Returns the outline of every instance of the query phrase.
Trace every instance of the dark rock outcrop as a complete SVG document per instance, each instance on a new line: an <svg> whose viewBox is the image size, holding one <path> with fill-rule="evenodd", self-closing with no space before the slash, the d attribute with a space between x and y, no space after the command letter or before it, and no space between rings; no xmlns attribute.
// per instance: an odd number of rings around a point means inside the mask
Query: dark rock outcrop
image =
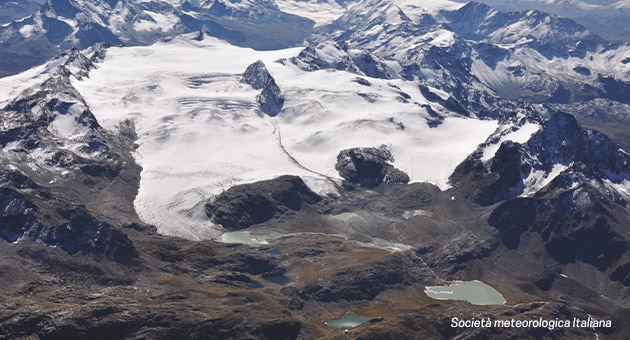
<svg viewBox="0 0 630 340"><path fill-rule="evenodd" d="M67 208L59 208L58 216L50 216L56 213L47 211L45 202L40 202L40 196L34 199L37 203L15 190L7 188L0 188L0 237L9 242L28 241L37 242L62 249L70 254L80 253L102 255L120 263L127 263L139 256L133 244L125 234L106 223L100 221L82 206L66 207L71 205L59 198L59 205ZM46 195L43 191L40 195Z"/></svg>
<svg viewBox="0 0 630 340"><path fill-rule="evenodd" d="M220 224L228 230L237 230L246 228L252 225L261 223L290 212L300 210L304 204L315 204L322 198L307 187L300 177L286 175L274 179L247 184L234 186L218 196L211 202L206 203L206 214L216 223Z"/></svg>
<svg viewBox="0 0 630 340"><path fill-rule="evenodd" d="M257 96L257 102L264 113L272 117L277 115L281 111L284 104L284 98L281 91L280 87L276 83L274 79L270 77L265 83L262 90L261 94Z"/></svg>
<svg viewBox="0 0 630 340"><path fill-rule="evenodd" d="M623 185L630 177L630 156L605 135L581 127L573 116L558 111L544 123L539 131L535 133L524 144L508 141L503 142L491 160L483 163L477 155L470 156L456 171L451 180L465 190L475 203L492 209L487 222L496 229L504 246L517 252L528 254L534 244L539 244L548 258L559 265L584 264L602 273L601 280L610 280L628 284L628 257L630 253L630 243L627 237L628 204L628 199L623 190ZM534 283L541 289L548 289L555 283L547 277Z"/></svg>
<svg viewBox="0 0 630 340"><path fill-rule="evenodd" d="M249 84L255 89L263 89L257 97L257 102L263 112L272 117L277 115L281 110L284 104L284 98L281 90L271 75L262 61L259 60L248 66L243 76L243 81L248 84Z"/></svg>
<svg viewBox="0 0 630 340"><path fill-rule="evenodd" d="M524 144L506 141L499 147L490 164L489 173L496 179L482 188L477 196L477 203L484 205L490 205L502 200L512 198L522 194L525 189L525 179L531 176L535 172L550 174L554 167L559 165L564 167L565 188L572 185L574 179L581 177L595 179L605 179L615 183L621 183L625 179L630 178L630 157L609 138L602 134L592 130L583 129L572 115L561 112L557 112L544 124L542 128ZM562 186L562 181L556 181L557 185Z"/></svg>
<svg viewBox="0 0 630 340"><path fill-rule="evenodd" d="M623 235L625 229L616 221L620 219L614 211L623 211L618 206L598 193L596 188L586 184L579 188L561 193L554 193L538 198L518 198L507 201L495 209L490 216L489 223L497 229L504 243L509 248L517 250L525 233L532 232L540 235L547 251L555 260L563 264L581 261L592 265L601 271L612 269L616 273L623 273L623 258L627 258L627 254L630 249L629 243ZM625 275L612 275L612 279L624 280Z"/></svg>
<svg viewBox="0 0 630 340"><path fill-rule="evenodd" d="M343 178L352 183L356 183L367 188L372 188L377 186L382 183L408 183L410 179L407 174L388 163L394 161L392 154L384 145L378 148L369 147L363 148L355 148L342 150L337 157L337 161L335 168Z"/></svg>
<svg viewBox="0 0 630 340"><path fill-rule="evenodd" d="M363 50L348 51L348 46L342 42L332 41L326 41L314 46L308 46L301 51L297 56L289 59L292 63L307 71L314 71L324 69L333 69L346 71L375 78L390 79L396 77L394 72L389 69L386 62L369 51Z"/></svg>
<svg viewBox="0 0 630 340"><path fill-rule="evenodd" d="M243 81L251 86L255 89L262 89L267 82L272 78L265 65L261 60L259 60L248 66L243 76Z"/></svg>

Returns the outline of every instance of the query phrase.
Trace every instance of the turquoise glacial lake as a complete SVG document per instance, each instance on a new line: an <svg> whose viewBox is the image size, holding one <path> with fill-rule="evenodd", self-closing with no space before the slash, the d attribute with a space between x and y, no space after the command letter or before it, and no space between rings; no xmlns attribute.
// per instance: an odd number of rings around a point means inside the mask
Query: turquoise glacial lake
<svg viewBox="0 0 630 340"><path fill-rule="evenodd" d="M251 237L250 233L248 232L226 232L221 235L221 237L218 241L222 243L229 243L246 244L250 244L254 243L254 241Z"/></svg>
<svg viewBox="0 0 630 340"><path fill-rule="evenodd" d="M478 280L474 280L472 281L456 281L446 286L429 286L425 287L425 293L431 298L439 300L464 300L476 305L501 305L506 303L505 297L492 287Z"/></svg>
<svg viewBox="0 0 630 340"><path fill-rule="evenodd" d="M347 312L343 318L334 320L327 321L326 324L329 326L337 328L350 328L355 327L372 320L372 318L358 315L351 312Z"/></svg>

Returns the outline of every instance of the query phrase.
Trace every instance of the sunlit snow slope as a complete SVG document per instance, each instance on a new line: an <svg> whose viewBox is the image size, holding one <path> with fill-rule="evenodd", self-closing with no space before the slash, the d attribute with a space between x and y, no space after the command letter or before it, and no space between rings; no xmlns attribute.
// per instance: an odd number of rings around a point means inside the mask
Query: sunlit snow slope
<svg viewBox="0 0 630 340"><path fill-rule="evenodd" d="M137 212L144 221L158 226L160 233L198 239L217 236L221 229L209 222L203 212L203 200L234 185L266 179L285 174L301 175L310 187L318 192L335 191L332 181L341 181L334 167L339 150L352 147L388 145L394 153L395 166L409 173L413 181L428 181L443 187L448 186L447 179L455 167L496 129L497 122L450 117L436 128L430 128L425 119L430 116L421 105L427 103L415 84L401 80L390 81L364 77L364 81L357 81L357 74L328 70L305 72L288 62L282 63L276 61L298 55L300 48L263 52L233 46L209 36L199 42L190 35L146 47L110 48L104 61L82 81L73 81L99 120L106 128L114 128L122 120L133 119L139 136L136 158L143 168L139 193L135 202ZM260 92L241 80L246 67L258 60L263 61L286 97L283 110L273 118L262 113L255 99ZM448 115L442 107L433 107Z"/></svg>

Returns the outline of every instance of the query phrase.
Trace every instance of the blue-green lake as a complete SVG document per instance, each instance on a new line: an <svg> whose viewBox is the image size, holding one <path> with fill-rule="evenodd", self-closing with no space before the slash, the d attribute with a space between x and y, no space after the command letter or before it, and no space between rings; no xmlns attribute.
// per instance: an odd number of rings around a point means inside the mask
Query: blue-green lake
<svg viewBox="0 0 630 340"><path fill-rule="evenodd" d="M472 281L456 281L446 286L429 286L425 287L425 292L430 298L441 300L464 300L476 305L499 305L507 303L505 299L496 289L478 280L474 280Z"/></svg>
<svg viewBox="0 0 630 340"><path fill-rule="evenodd" d="M281 254L281 250L274 248L270 249L269 248L266 252L267 254L272 255L279 255Z"/></svg>
<svg viewBox="0 0 630 340"><path fill-rule="evenodd" d="M355 327L372 320L372 318L358 315L351 312L347 312L343 318L334 320L327 321L326 324L329 326L337 328L350 328Z"/></svg>
<svg viewBox="0 0 630 340"><path fill-rule="evenodd" d="M246 244L250 244L254 243L254 241L251 237L250 233L248 232L226 232L221 235L221 237L218 241L222 243L227 243Z"/></svg>

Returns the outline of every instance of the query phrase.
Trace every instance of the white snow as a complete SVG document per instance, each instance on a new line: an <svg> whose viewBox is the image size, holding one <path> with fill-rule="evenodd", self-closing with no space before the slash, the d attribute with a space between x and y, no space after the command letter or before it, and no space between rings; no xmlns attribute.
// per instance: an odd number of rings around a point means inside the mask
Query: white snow
<svg viewBox="0 0 630 340"><path fill-rule="evenodd" d="M547 173L541 170L537 170L531 171L527 178L523 179L523 187L524 185L523 193L519 196L526 197L534 194L541 189L551 182L552 180L569 167L568 165L557 163L553 165L551 172Z"/></svg>
<svg viewBox="0 0 630 340"><path fill-rule="evenodd" d="M540 131L541 125L529 122L528 121L516 130L505 133L498 141L487 146L484 151L481 161L485 162L491 159L499 148L503 142L508 141L519 143L524 143L528 141L535 132Z"/></svg>
<svg viewBox="0 0 630 340"><path fill-rule="evenodd" d="M427 86L427 87L430 91L431 92L439 96L442 100L446 101L451 96L448 93L440 89L436 88L432 86Z"/></svg>
<svg viewBox="0 0 630 340"><path fill-rule="evenodd" d="M89 131L89 127L80 124L77 120L85 108L81 104L76 104L71 105L67 113L58 115L48 127L48 130L53 133L64 138L71 138L85 135Z"/></svg>
<svg viewBox="0 0 630 340"><path fill-rule="evenodd" d="M60 65L65 62L65 58L59 58L51 60L47 63L32 68L19 74L0 78L0 107L4 107L9 101L16 97L24 91L43 82L50 77L51 73Z"/></svg>
<svg viewBox="0 0 630 340"><path fill-rule="evenodd" d="M437 14L441 11L453 11L458 9L464 6L465 4L453 1L445 0L432 0L428 1L424 0L396 0L392 2L400 8L407 15L413 18L416 18L426 13Z"/></svg>
<svg viewBox="0 0 630 340"><path fill-rule="evenodd" d="M626 179L622 179L624 180L620 182L614 182L608 179L603 179L604 184L607 188L617 192L622 195L622 196L626 201L630 201L630 180Z"/></svg>
<svg viewBox="0 0 630 340"><path fill-rule="evenodd" d="M218 237L222 230L208 221L203 212L203 201L234 185L266 179L285 174L301 175L311 188L319 192L334 191L333 184L321 174L340 180L334 166L338 152L349 147L389 145L393 153L396 166L409 173L413 181L429 181L446 189L448 177L457 165L496 129L497 122L448 117L438 128L430 129L426 122L427 112L412 101L425 102L416 87L401 80L392 82L408 90L413 100L407 103L397 100L399 91L383 80L370 78L371 88L355 83L356 74L333 71L305 72L290 64L286 66L273 61L298 55L300 48L264 52L232 46L213 37L197 43L188 36L147 47L109 48L104 62L84 80L74 82L103 126L112 130L122 119L134 119L139 138L136 159L143 168L139 192L135 202L137 212L144 221L158 226L160 233L195 239ZM283 112L273 119L261 113L255 103L258 92L240 80L247 66L259 59L263 61L284 93L286 99ZM280 137L285 148L300 165L294 163L280 147Z"/></svg>
<svg viewBox="0 0 630 340"><path fill-rule="evenodd" d="M293 14L313 20L316 27L328 24L340 17L345 11L345 9L333 0L324 1L318 0L294 1L296 0L275 0L276 5L277 4L281 11Z"/></svg>
<svg viewBox="0 0 630 340"><path fill-rule="evenodd" d="M421 38L426 39L423 43L428 43L428 44L440 47L447 47L452 45L455 41L454 33L450 31L443 29L438 29L428 33Z"/></svg>
<svg viewBox="0 0 630 340"><path fill-rule="evenodd" d="M29 38L36 32L37 28L37 26L35 25L24 25L19 29L20 35L21 33L23 37L28 39Z"/></svg>
<svg viewBox="0 0 630 340"><path fill-rule="evenodd" d="M342 50L336 47L332 41L327 41L317 46L317 52L318 56L322 58L326 63L331 64L341 61L347 54Z"/></svg>
<svg viewBox="0 0 630 340"><path fill-rule="evenodd" d="M171 30L174 26L180 22L179 18L173 14L163 14L144 10L146 11L143 12L147 14L155 21L145 20L138 21L133 24L134 31L162 31L166 32Z"/></svg>

